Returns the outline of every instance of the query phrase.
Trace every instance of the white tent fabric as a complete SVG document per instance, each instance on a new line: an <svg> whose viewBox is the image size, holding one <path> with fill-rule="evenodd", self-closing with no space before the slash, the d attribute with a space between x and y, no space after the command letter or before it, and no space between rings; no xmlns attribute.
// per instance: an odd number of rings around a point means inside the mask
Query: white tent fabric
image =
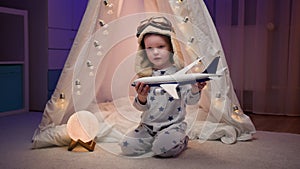
<svg viewBox="0 0 300 169"><path fill-rule="evenodd" d="M177 0L162 1L156 0L112 0L108 1L90 0L75 40L53 95L46 105L41 122L33 135L33 148L38 148L50 146L61 146L68 145L70 141L66 128L66 124L70 116L77 111L86 110L94 113L98 119L100 126L96 139L97 142L118 142L123 134L138 124L140 113L132 107L132 100L135 93L130 85L135 76L134 68L135 54L137 50L137 38L135 37L136 29L140 21L151 16L163 15L172 21L181 49L184 54L185 65L198 57L202 57L203 68L217 56L221 58L218 67L218 73L223 76L210 81L203 91L198 105L188 107L188 113L186 120L189 126L189 135L191 139L196 139L200 141L220 139L228 145L240 140L251 140L255 128L249 117L244 114L240 106L232 85L226 59L217 32L206 7L202 0L191 0L187 1Z"/></svg>

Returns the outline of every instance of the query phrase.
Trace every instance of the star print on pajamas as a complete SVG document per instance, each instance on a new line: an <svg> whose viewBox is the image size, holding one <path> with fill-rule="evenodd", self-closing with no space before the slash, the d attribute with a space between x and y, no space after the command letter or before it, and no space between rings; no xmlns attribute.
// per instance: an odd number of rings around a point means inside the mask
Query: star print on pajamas
<svg viewBox="0 0 300 169"><path fill-rule="evenodd" d="M161 153L165 153L167 150L166 151L165 147L161 147L163 148L160 148Z"/></svg>
<svg viewBox="0 0 300 169"><path fill-rule="evenodd" d="M154 96L151 96L150 99L152 102L156 99L155 98Z"/></svg>
<svg viewBox="0 0 300 169"><path fill-rule="evenodd" d="M126 141L124 143L123 141L123 146L126 147L130 144Z"/></svg>
<svg viewBox="0 0 300 169"><path fill-rule="evenodd" d="M173 97L169 97L168 101L172 102L173 100L174 102L174 98Z"/></svg>

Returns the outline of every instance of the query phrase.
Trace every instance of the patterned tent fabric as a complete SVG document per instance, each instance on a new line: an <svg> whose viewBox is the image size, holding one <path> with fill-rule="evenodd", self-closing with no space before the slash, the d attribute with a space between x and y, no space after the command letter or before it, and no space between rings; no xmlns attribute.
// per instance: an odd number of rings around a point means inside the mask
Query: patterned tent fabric
<svg viewBox="0 0 300 169"><path fill-rule="evenodd" d="M86 110L92 112L98 119L100 128L96 138L96 142L117 142L126 131L138 124L140 113L132 107L132 99L135 93L130 84L136 76L134 70L135 58L137 47L136 29L140 21L151 16L166 16L174 25L177 39L184 57L185 65L199 57L203 57L201 69L205 68L214 58L220 56L220 60L217 72L223 76L210 81L202 93L200 103L188 108L188 115L186 119L189 126L189 135L191 139L196 139L200 141L220 139L228 145L240 140L251 140L255 128L249 117L244 114L234 91L222 46L216 30L205 4L202 0L171 0L167 1L149 0L134 0L130 1L120 0L90 0L78 32L53 95L46 105L41 122L33 135L33 148L38 148L50 146L61 146L68 145L70 141L66 128L66 124L70 116L77 111Z"/></svg>

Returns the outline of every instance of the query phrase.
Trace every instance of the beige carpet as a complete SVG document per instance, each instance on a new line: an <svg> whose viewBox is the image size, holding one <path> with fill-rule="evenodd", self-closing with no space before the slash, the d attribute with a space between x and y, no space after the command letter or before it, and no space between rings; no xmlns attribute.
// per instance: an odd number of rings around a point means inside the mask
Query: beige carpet
<svg viewBox="0 0 300 169"><path fill-rule="evenodd" d="M255 134L255 140L248 142L241 142L231 145L224 144L219 141L208 141L201 143L194 141L190 142L188 148L183 154L176 158L165 159L151 158L141 158L137 159L120 157L103 150L98 144L93 152L83 152L80 147L71 152L67 151L67 147L57 147L32 150L30 140L33 133L40 121L41 113L27 113L0 118L0 168L3 169L33 169L64 168L81 169L85 168L114 169L145 169L150 168L161 169L165 169L169 168L174 169L182 169L186 168L191 169L248 169L262 169L267 168L278 169L282 168L293 169L300 169L300 135L284 133L267 132L259 131Z"/></svg>

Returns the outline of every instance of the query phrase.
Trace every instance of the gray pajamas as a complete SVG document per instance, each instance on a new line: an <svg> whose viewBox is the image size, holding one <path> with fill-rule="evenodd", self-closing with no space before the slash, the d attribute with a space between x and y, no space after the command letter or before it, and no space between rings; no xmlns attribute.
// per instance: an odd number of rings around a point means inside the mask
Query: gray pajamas
<svg viewBox="0 0 300 169"><path fill-rule="evenodd" d="M162 156L164 157L175 156L182 152L187 145L188 139L186 133L185 133L187 125L184 121L186 113L186 104L196 104L199 100L200 94L193 95L190 90L192 85L184 85L179 87L179 93L180 99L175 99L159 87L151 87L147 99L147 103L144 105L139 102L137 97L133 103L135 108L143 112L141 116L141 123L136 129L126 134L120 144L122 151L124 155L140 155L152 151L156 155ZM164 70L153 71L152 76L157 76L170 74L174 74L177 70L175 66L174 67L170 67Z"/></svg>

